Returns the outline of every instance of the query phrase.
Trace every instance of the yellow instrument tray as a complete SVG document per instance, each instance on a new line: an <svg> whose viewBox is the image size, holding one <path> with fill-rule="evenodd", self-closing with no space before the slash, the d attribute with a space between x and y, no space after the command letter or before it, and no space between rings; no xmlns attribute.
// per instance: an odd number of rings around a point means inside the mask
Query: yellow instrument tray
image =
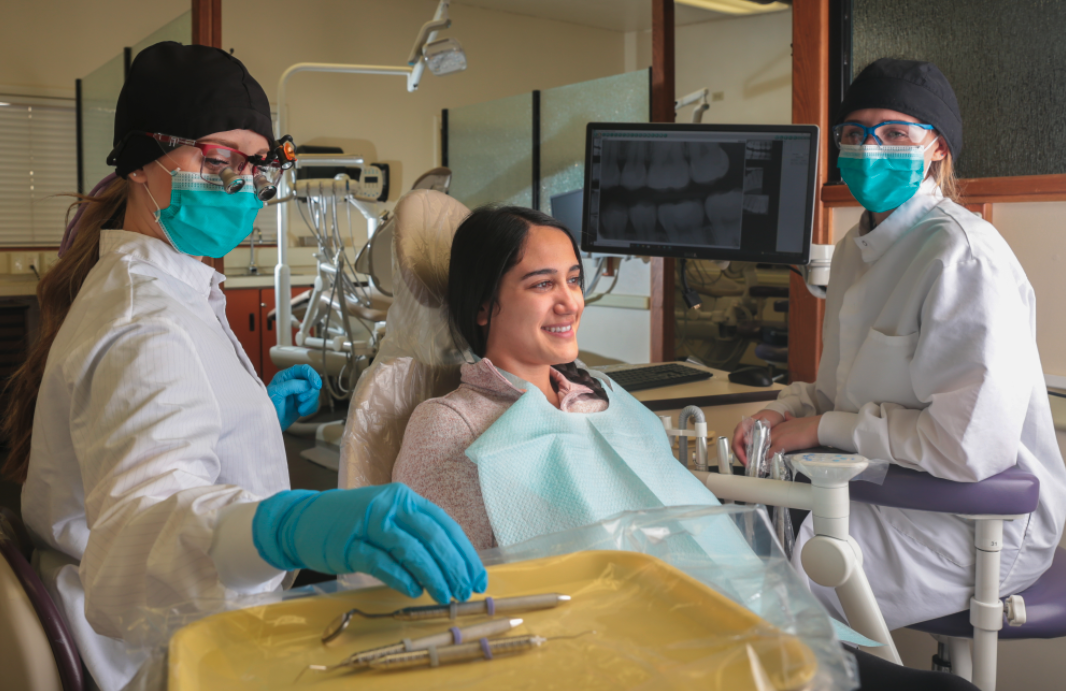
<svg viewBox="0 0 1066 691"><path fill-rule="evenodd" d="M178 691L303 688L327 691L343 689L472 689L548 691L552 689L693 689L708 690L777 689L781 691L805 688L816 672L816 659L808 647L715 591L654 557L634 552L590 551L489 567L489 594L495 598L549 592L568 594L573 599L553 609L503 615L525 621L506 636L535 634L550 639L542 647L523 653L483 660L402 671L359 670L325 673L310 671L295 679L310 664L333 665L354 652L448 630L454 624L446 619L416 622L354 617L346 632L326 646L320 642L322 631L342 612L355 606L366 612L387 612L413 605L433 604L426 595L414 601L388 588L374 588L292 600L217 614L186 626L173 636L169 650L169 690ZM461 627L484 619L471 616L458 621Z"/></svg>

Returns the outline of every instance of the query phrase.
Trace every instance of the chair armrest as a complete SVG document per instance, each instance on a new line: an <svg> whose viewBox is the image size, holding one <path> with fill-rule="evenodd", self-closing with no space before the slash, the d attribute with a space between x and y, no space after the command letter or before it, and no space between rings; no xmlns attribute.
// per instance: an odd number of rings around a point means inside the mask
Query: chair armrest
<svg viewBox="0 0 1066 691"><path fill-rule="evenodd" d="M1030 513L1037 508L1039 496L1039 479L1017 467L975 483L956 482L935 477L926 473L891 464L882 486L867 482L852 482L850 488L851 500L874 505L957 514L972 514L1017 515Z"/></svg>

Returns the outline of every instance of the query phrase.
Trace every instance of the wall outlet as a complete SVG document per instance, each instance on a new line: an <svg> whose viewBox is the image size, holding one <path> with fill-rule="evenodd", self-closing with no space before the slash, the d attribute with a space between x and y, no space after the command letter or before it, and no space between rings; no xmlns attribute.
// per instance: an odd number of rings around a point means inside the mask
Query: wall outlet
<svg viewBox="0 0 1066 691"><path fill-rule="evenodd" d="M37 253L23 252L9 252L10 264L10 274L32 274L33 270L30 266L36 266L39 261L39 257Z"/></svg>
<svg viewBox="0 0 1066 691"><path fill-rule="evenodd" d="M37 268L42 275L52 269L59 259L58 252L42 252L40 255L40 263Z"/></svg>

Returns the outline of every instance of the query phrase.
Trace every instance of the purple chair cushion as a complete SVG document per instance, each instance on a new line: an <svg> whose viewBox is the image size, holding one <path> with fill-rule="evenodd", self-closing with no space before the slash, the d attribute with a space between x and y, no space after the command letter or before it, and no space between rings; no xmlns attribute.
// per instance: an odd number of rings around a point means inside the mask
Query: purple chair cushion
<svg viewBox="0 0 1066 691"><path fill-rule="evenodd" d="M7 561L25 591L33 606L50 643L64 691L83 691L84 687L81 659L73 638L56 606L38 576L20 551L15 541L4 531L0 531L0 556Z"/></svg>
<svg viewBox="0 0 1066 691"><path fill-rule="evenodd" d="M883 485L860 481L850 483L851 500L875 505L949 513L970 514L992 514L1005 515L1030 513L1036 509L1039 497L1039 479L1017 467L975 483L956 482L935 477L926 473L890 465Z"/></svg>
<svg viewBox="0 0 1066 691"><path fill-rule="evenodd" d="M1004 620L1004 627L999 633L999 639L1010 639L1056 638L1066 636L1066 550L1057 548L1050 568L1029 588L1020 594L1024 599L1028 623L1018 627L1008 626ZM927 633L959 637L972 638L973 630L969 620L969 610L917 624L909 627Z"/></svg>

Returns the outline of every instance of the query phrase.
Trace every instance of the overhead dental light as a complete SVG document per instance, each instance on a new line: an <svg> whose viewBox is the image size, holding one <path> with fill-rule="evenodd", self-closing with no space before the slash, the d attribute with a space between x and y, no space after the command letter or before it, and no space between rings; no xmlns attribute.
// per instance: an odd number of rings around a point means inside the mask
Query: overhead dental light
<svg viewBox="0 0 1066 691"><path fill-rule="evenodd" d="M678 3L698 8L727 14L738 15L769 13L790 9L792 2L788 0L781 2L770 0L676 0Z"/></svg>
<svg viewBox="0 0 1066 691"><path fill-rule="evenodd" d="M426 44L423 53L423 58L430 71L435 75L440 76L465 70L467 66L466 54L457 40L450 38L444 38Z"/></svg>

